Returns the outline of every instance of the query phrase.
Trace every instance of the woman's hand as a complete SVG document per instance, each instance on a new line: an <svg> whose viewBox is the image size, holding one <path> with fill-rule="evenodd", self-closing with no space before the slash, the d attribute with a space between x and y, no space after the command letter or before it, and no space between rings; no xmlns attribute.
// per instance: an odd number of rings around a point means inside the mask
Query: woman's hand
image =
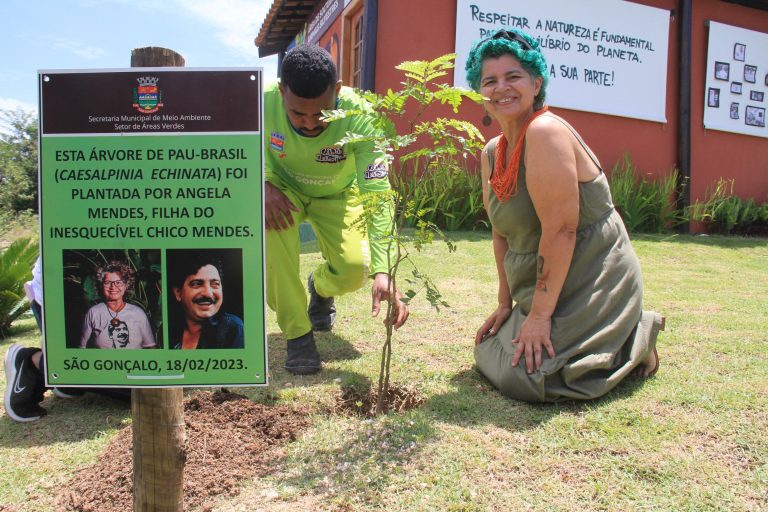
<svg viewBox="0 0 768 512"><path fill-rule="evenodd" d="M526 370L528 374L533 373L534 369L539 370L542 365L542 347L544 347L551 359L555 357L555 352L550 339L551 327L551 318L539 318L529 315L523 323L518 336L513 342L517 344L517 349L511 362L512 366L517 366L522 356L525 355Z"/></svg>
<svg viewBox="0 0 768 512"><path fill-rule="evenodd" d="M499 332L499 330L503 324L509 317L512 310L510 306L506 305L499 305L495 311L488 317L476 333L475 344L478 345L488 336L492 336Z"/></svg>

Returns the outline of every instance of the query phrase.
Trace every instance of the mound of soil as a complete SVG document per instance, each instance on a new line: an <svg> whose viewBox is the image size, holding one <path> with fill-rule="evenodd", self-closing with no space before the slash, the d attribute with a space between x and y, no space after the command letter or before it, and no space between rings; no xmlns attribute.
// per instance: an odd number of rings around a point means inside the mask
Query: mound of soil
<svg viewBox="0 0 768 512"><path fill-rule="evenodd" d="M342 387L341 393L336 402L336 412L367 417L372 417L376 415L376 408L378 396L378 389L373 389L365 391L360 391L350 387ZM420 406L425 400L419 391L409 387L394 385L390 385L385 396L383 405L384 413L393 412L403 412Z"/></svg>
<svg viewBox="0 0 768 512"><path fill-rule="evenodd" d="M184 401L186 435L184 479L184 510L202 507L208 509L213 497L224 494L237 495L240 490L237 482L266 474L282 454L281 446L295 438L308 424L307 413L301 410L257 404L242 395L225 392L196 392ZM132 451L132 431L130 425L118 433L95 464L79 471L61 490L55 499L59 510L86 512L122 512L132 509L133 498Z"/></svg>

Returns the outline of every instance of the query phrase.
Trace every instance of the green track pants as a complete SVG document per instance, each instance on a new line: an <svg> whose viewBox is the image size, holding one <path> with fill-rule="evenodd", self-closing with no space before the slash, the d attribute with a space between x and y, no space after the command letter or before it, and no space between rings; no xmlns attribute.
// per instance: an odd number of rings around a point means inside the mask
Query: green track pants
<svg viewBox="0 0 768 512"><path fill-rule="evenodd" d="M354 222L364 213L356 187L333 197L312 198L299 193L278 183L271 183L283 192L300 211L293 213L294 225L285 230L266 230L266 269L267 301L270 308L276 312L278 324L286 340L297 338L309 332L312 328L307 312L308 300L305 276L300 276L299 261L300 249L299 224L305 220L309 222L316 235L321 253L325 261L314 271L314 285L319 295L326 297L338 296L361 288L369 276L370 254L367 237Z"/></svg>

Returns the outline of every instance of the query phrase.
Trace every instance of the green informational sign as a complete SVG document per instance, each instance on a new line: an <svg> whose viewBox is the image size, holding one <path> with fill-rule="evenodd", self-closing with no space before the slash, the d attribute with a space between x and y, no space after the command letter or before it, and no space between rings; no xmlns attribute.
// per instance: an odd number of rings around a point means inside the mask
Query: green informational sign
<svg viewBox="0 0 768 512"><path fill-rule="evenodd" d="M107 71L40 71L40 182L44 304L44 345L48 386L133 387L267 385L267 357L265 332L262 128L262 75L260 69L137 68Z"/></svg>

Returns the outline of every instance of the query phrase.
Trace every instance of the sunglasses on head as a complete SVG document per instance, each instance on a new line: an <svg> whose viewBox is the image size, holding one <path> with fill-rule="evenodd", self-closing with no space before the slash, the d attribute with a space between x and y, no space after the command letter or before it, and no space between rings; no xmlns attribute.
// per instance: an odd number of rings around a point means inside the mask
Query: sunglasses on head
<svg viewBox="0 0 768 512"><path fill-rule="evenodd" d="M517 42L523 50L529 51L533 50L533 49L529 42L524 39L523 37L516 33L501 29L492 36L485 39L481 42L498 39L505 39L510 41Z"/></svg>

